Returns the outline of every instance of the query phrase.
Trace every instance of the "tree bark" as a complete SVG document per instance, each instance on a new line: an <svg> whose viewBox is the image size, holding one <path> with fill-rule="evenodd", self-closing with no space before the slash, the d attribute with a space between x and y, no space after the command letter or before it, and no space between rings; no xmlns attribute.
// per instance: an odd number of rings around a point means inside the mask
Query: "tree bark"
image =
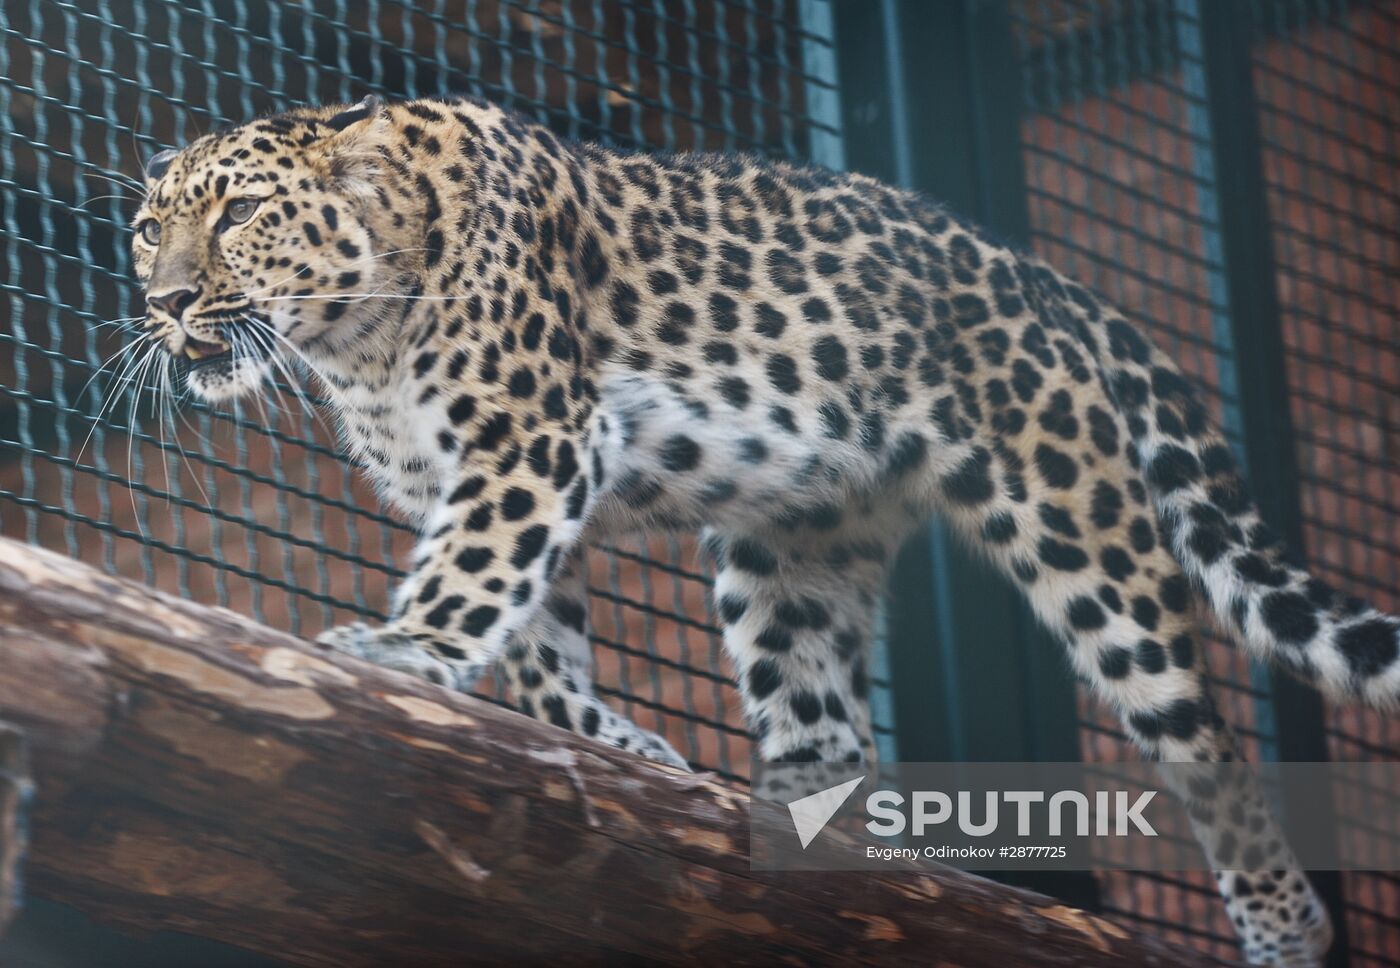
<svg viewBox="0 0 1400 968"><path fill-rule="evenodd" d="M1167 965L1205 963L1205 959L1041 897L949 869L925 876L754 872L748 868L747 793L708 777L677 773L467 696L330 653L221 609L181 601L31 547L0 539L0 718L27 738L36 785L26 866L29 891L76 906L98 919L137 929L173 929L214 938L305 966L457 965L508 960L573 964L610 962L946 965ZM23 759L13 738L0 746L0 892L24 848L21 824L6 819L25 802Z"/></svg>

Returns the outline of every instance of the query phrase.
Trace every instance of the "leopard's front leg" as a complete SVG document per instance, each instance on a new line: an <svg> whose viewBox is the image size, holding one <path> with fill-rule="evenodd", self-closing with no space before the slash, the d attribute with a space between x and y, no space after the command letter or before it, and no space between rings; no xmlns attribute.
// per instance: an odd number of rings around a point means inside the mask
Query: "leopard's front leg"
<svg viewBox="0 0 1400 968"><path fill-rule="evenodd" d="M316 639L320 644L460 690L469 690L500 654L513 635L525 628L542 604L562 557L577 544L588 496L588 477L572 457L572 443L559 441L559 455L568 447L568 461L554 460L547 474L535 473L540 465L520 460L502 473L500 468L469 463L449 486L414 552L409 574L397 590L391 621L378 629L357 623L328 630Z"/></svg>
<svg viewBox="0 0 1400 968"><path fill-rule="evenodd" d="M470 690L486 669L504 653L505 670L520 709L527 714L600 741L684 769L688 765L665 740L623 718L593 694L591 653L585 632L586 592L577 549L589 498L588 477L569 452L560 451L543 475L523 463L509 474L466 473L449 492L414 555L411 573L397 591L393 619L380 629L360 623L329 629L316 640L322 645L462 691Z"/></svg>

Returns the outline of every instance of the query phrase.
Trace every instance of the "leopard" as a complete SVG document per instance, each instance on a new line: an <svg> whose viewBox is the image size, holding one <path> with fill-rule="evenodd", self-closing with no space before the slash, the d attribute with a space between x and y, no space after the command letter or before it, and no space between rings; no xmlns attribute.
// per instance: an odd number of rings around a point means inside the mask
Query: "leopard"
<svg viewBox="0 0 1400 968"><path fill-rule="evenodd" d="M497 668L521 713L678 770L690 766L665 739L620 715L594 692L583 553L597 542L657 532L698 534L713 569L713 599L757 759L772 762L873 763L870 650L890 566L904 540L934 517L1011 580L1066 651L1074 673L1117 712L1130 739L1151 760L1211 764L1238 759L1237 745L1210 692L1203 643L1206 618L1251 658L1276 664L1334 700L1394 709L1400 684L1399 621L1311 576L1261 518L1228 442L1180 368L1101 296L923 195L856 173L736 153L650 153L575 140L484 100L455 95L297 108L210 133L149 159L133 228L133 264L146 298L141 338L179 360L189 392L211 405L258 394L283 358L313 374L347 451L417 533L417 543L384 625L342 625L320 635L319 645L463 691ZM1230 795L1202 783L1181 790L1248 961L1261 964L1318 965L1332 941L1329 915L1254 788Z"/></svg>

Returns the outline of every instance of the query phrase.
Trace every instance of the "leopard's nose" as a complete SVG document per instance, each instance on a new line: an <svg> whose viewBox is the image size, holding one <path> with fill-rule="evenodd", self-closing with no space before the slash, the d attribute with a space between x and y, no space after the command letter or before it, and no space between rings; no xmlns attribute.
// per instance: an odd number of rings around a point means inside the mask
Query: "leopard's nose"
<svg viewBox="0 0 1400 968"><path fill-rule="evenodd" d="M146 301L149 306L159 309L176 320L180 320L185 310L197 300L202 293L202 288L189 289L185 288L180 288L161 293L148 294Z"/></svg>

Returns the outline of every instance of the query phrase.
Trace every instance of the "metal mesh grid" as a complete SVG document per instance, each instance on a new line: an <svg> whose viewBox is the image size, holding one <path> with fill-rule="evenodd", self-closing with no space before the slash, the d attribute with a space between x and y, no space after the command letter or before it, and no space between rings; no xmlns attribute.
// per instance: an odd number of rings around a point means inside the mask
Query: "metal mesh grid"
<svg viewBox="0 0 1400 968"><path fill-rule="evenodd" d="M468 90L543 120L565 135L632 146L750 150L841 164L825 0L429 0L425 3L249 0L17 0L0 6L0 454L0 534L30 540L196 599L219 603L305 635L358 614L378 616L412 536L388 515L340 455L331 433L286 386L269 404L220 413L187 401L176 418L151 411L152 394L127 385L98 418L112 377L95 374L123 337L109 322L136 304L125 235L132 191L120 181L157 148L184 143L210 127L299 103ZM1255 69L1303 495L1306 553L1322 574L1390 609L1400 604L1400 517L1395 503L1399 368L1395 287L1400 161L1394 117L1400 86L1400 6L1332 0L1253 0L1267 39L1256 48ZM1200 0L1014 0L1028 114L1021 131L1035 250L1136 317L1205 389L1217 420L1237 428L1232 364L1243 351L1224 337L1214 175L1196 35ZM749 751L707 596L709 579L690 541L659 539L591 554L592 619L602 692L644 725L662 730L695 764L744 778ZM1226 959L1238 951L1208 877L1110 875L1101 882L1108 911ZM1400 880L1366 874L1346 879L1352 960L1359 964L1400 964ZM1215 642L1210 656L1224 713L1241 732L1248 756L1266 754L1274 738L1260 726L1269 691L1234 650ZM1328 738L1337 758L1395 757L1400 727L1365 713L1331 711ZM1086 759L1131 756L1114 722L1085 704L1081 724Z"/></svg>
<svg viewBox="0 0 1400 968"><path fill-rule="evenodd" d="M1260 110L1263 150L1294 423L1299 430L1297 447L1305 550L1317 573L1342 588L1353 589L1389 611L1400 607L1400 393L1399 292L1394 281L1400 248L1400 137L1394 111L1400 100L1400 5L1385 2L1368 8L1336 1L1307 4L1293 1L1256 5L1256 15L1272 36L1255 48L1252 67ZM1349 874L1344 877L1350 964L1360 966L1400 964L1400 879L1393 875ZM1331 755L1338 760L1393 759L1400 748L1400 724L1393 717L1356 709L1332 708L1326 722ZM1320 14L1316 22L1303 25L1309 13Z"/></svg>
<svg viewBox="0 0 1400 968"><path fill-rule="evenodd" d="M1394 431L1400 374L1396 337L1400 164L1395 121L1400 60L1394 41L1400 8L1393 5L1258 0L1253 8L1260 35L1254 60L1291 398L1303 490L1304 552L1321 575L1392 610L1400 597L1400 544ZM1233 346L1225 320L1215 172L1207 117L1198 2L1030 0L1014 5L1027 108L1023 139L1034 249L1071 275L1096 287L1146 326L1203 389L1216 418L1239 447L1233 362L1250 348ZM1211 877L1113 874L1100 878L1104 910L1224 959L1237 957L1237 948ZM1400 964L1400 893L1394 876L1349 875L1344 882L1351 964ZM1211 642L1209 660L1223 714L1239 731L1247 757L1272 756L1267 681L1224 642ZM1339 759L1394 758L1400 742L1396 723L1371 713L1340 709L1329 712L1331 754ZM1114 720L1086 701L1081 729L1085 759L1121 758L1126 752Z"/></svg>
<svg viewBox="0 0 1400 968"><path fill-rule="evenodd" d="M187 142L205 130L299 103L356 100L369 90L397 98L466 90L545 121L561 134L631 146L755 151L800 158L840 142L835 118L811 118L806 104L831 100L832 81L803 67L829 63L830 37L804 28L797 0L547 0L537 3L472 0L350 2L346 0L203 0L188 4L150 0L20 0L0 5L0 264L0 533L51 547L193 599L224 605L305 636L362 614L378 619L413 536L388 514L338 451L334 436L285 379L275 399L219 411L186 399L176 413L160 411L149 373L121 382L97 368L123 344L121 317L137 310L125 232L136 192L128 180L154 150ZM739 779L747 775L748 745L706 593L710 580L691 541L665 540L598 551L588 559L600 690L645 726L661 730L693 763Z"/></svg>

